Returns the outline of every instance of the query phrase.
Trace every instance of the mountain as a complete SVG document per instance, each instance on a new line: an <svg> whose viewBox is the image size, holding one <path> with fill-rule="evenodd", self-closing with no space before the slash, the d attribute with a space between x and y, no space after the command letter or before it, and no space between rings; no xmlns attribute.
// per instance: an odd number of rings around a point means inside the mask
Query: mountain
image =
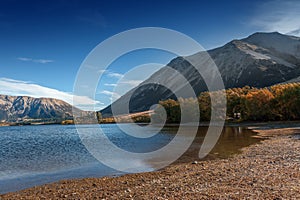
<svg viewBox="0 0 300 200"><path fill-rule="evenodd" d="M246 38L239 40L234 40L221 47L207 51L215 63L219 70L223 79L225 88L242 87L247 85L260 88L292 80L299 80L296 78L300 77L300 37L285 35L275 32L270 33L256 33ZM113 103L117 110L122 107L125 103L129 102L129 111L132 113L148 110L152 105L157 103L161 100L175 97L173 93L165 87L152 83L166 83L172 81L173 77L168 73L168 67L163 67L140 85L128 92ZM191 84L196 94L207 90L205 83L200 75L191 64L186 60L193 60L197 62L205 64L203 60L203 52L198 53L187 57L178 57L172 60L167 66L179 71ZM104 117L111 115L111 106L109 106L100 111ZM122 114L121 112L117 114Z"/></svg>
<svg viewBox="0 0 300 200"><path fill-rule="evenodd" d="M50 98L36 98L25 96L14 96L0 95L0 122L20 122L34 120L40 119L39 120L55 119L59 120L68 119L72 119L73 117L72 112L73 106L61 100ZM79 112L83 112L78 109L74 109Z"/></svg>

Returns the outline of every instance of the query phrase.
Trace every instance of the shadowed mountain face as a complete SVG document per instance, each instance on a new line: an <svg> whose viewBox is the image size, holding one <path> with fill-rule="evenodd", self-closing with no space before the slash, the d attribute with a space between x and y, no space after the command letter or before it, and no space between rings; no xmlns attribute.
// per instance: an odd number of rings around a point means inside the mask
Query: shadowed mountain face
<svg viewBox="0 0 300 200"><path fill-rule="evenodd" d="M14 96L0 95L0 121L11 122L22 121L25 119L71 119L72 117L72 109L73 107L69 104L63 101L55 99L49 98L36 98L24 96ZM75 109L79 111L79 109Z"/></svg>
<svg viewBox="0 0 300 200"><path fill-rule="evenodd" d="M226 88L242 87L247 85L257 87L264 87L291 80L297 80L300 75L300 38L281 34L274 31L274 33L256 33L242 40L234 40L219 48L209 50L208 53L214 61L220 72ZM139 86L130 91L113 103L116 108L129 101L129 112L138 112L148 110L153 104L157 104L160 100L164 100L170 98L175 98L174 94L166 88L153 82L160 83L173 80L166 72L166 66L155 73L148 79ZM207 88L201 76L187 60L193 59L197 61L203 59L203 53L201 52L188 57L177 57L170 62L168 66L180 72L190 83L197 94L208 89ZM111 115L111 106L104 108L101 112L104 117Z"/></svg>

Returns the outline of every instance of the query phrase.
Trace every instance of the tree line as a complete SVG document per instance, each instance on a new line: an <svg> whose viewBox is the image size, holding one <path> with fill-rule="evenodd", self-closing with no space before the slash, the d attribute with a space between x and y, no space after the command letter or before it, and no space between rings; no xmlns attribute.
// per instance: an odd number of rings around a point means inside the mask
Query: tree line
<svg viewBox="0 0 300 200"><path fill-rule="evenodd" d="M264 88L258 88L246 86L242 88L233 88L225 90L226 94L227 104L226 115L228 120L245 121L264 121L287 120L300 120L300 83L289 83L287 84L280 84ZM201 92L197 99L191 99L193 98L185 99L179 98L177 101L170 99L164 101L160 101L158 104L165 108L167 119L167 123L179 123L181 119L181 106L184 106L185 112L187 112L191 115L195 114L196 108L188 105L195 105L196 100L198 103L200 114L200 121L209 121L211 114L211 95L218 99L218 91L214 92ZM155 121L159 122L162 118L163 113L161 109L157 109L152 117Z"/></svg>

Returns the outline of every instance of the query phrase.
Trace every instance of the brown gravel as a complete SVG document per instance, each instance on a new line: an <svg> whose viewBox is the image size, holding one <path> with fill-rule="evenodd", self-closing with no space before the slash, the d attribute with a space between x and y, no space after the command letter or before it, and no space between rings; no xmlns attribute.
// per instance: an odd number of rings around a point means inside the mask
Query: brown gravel
<svg viewBox="0 0 300 200"><path fill-rule="evenodd" d="M300 199L300 140L292 136L299 131L287 128L284 129L256 130L260 137L269 138L257 144L244 148L242 153L228 159L201 161L185 164L175 164L160 171L147 173L125 175L120 177L112 178L92 178L76 180L66 180L32 188L17 192L1 195L0 199Z"/></svg>

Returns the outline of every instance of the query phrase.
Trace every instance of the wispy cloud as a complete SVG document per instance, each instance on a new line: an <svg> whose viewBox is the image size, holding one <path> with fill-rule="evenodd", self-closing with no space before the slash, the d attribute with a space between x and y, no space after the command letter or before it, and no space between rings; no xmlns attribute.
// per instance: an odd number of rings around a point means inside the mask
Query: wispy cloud
<svg viewBox="0 0 300 200"><path fill-rule="evenodd" d="M262 3L259 3L259 7L256 12L250 24L263 30L264 31L276 31L287 34L295 34L300 36L300 1L296 0L273 0Z"/></svg>
<svg viewBox="0 0 300 200"><path fill-rule="evenodd" d="M79 108L86 110L98 110L104 107L102 103L98 101L85 96L75 96L71 93L62 91L55 89L42 86L28 81L24 81L5 78L0 78L0 88L1 94L7 95L20 96L29 96L39 98L39 97L54 98L62 100ZM76 102L73 102L73 97L76 97Z"/></svg>
<svg viewBox="0 0 300 200"><path fill-rule="evenodd" d="M109 90L111 89L105 90L103 90L97 93L98 94L104 95L108 96L108 97L112 102L118 99L119 98L128 91L133 88L139 85L142 81L143 80L132 80L122 79L117 83L105 83L104 86L107 86L114 87L114 90Z"/></svg>
<svg viewBox="0 0 300 200"><path fill-rule="evenodd" d="M25 57L21 57L17 58L18 60L26 62L32 62L36 63L45 64L54 62L54 60L42 59L36 59Z"/></svg>
<svg viewBox="0 0 300 200"><path fill-rule="evenodd" d="M24 61L32 61L32 59L23 57L20 57L16 59L19 59L17 60Z"/></svg>
<svg viewBox="0 0 300 200"><path fill-rule="evenodd" d="M87 65L83 66L94 71L98 74L106 76L113 78L115 78L119 79L123 77L124 75L120 73L114 72L110 70L106 69L102 69L98 66L93 65L89 64L85 64ZM24 59L28 59L26 58L21 58Z"/></svg>
<svg viewBox="0 0 300 200"><path fill-rule="evenodd" d="M104 86L115 87L119 85L127 85L132 87L136 87L137 86L142 82L144 81L142 80L128 80L122 79L120 82L116 83L105 83Z"/></svg>
<svg viewBox="0 0 300 200"><path fill-rule="evenodd" d="M123 76L123 74L113 72L107 71L106 70L107 76L117 78L122 78Z"/></svg>
<svg viewBox="0 0 300 200"><path fill-rule="evenodd" d="M105 83L104 85L106 86L113 87L117 86L117 84L113 84Z"/></svg>
<svg viewBox="0 0 300 200"><path fill-rule="evenodd" d="M103 90L99 92L99 94L103 94L109 96L109 98L113 101L121 97L122 96L117 93L112 91L107 90Z"/></svg>

